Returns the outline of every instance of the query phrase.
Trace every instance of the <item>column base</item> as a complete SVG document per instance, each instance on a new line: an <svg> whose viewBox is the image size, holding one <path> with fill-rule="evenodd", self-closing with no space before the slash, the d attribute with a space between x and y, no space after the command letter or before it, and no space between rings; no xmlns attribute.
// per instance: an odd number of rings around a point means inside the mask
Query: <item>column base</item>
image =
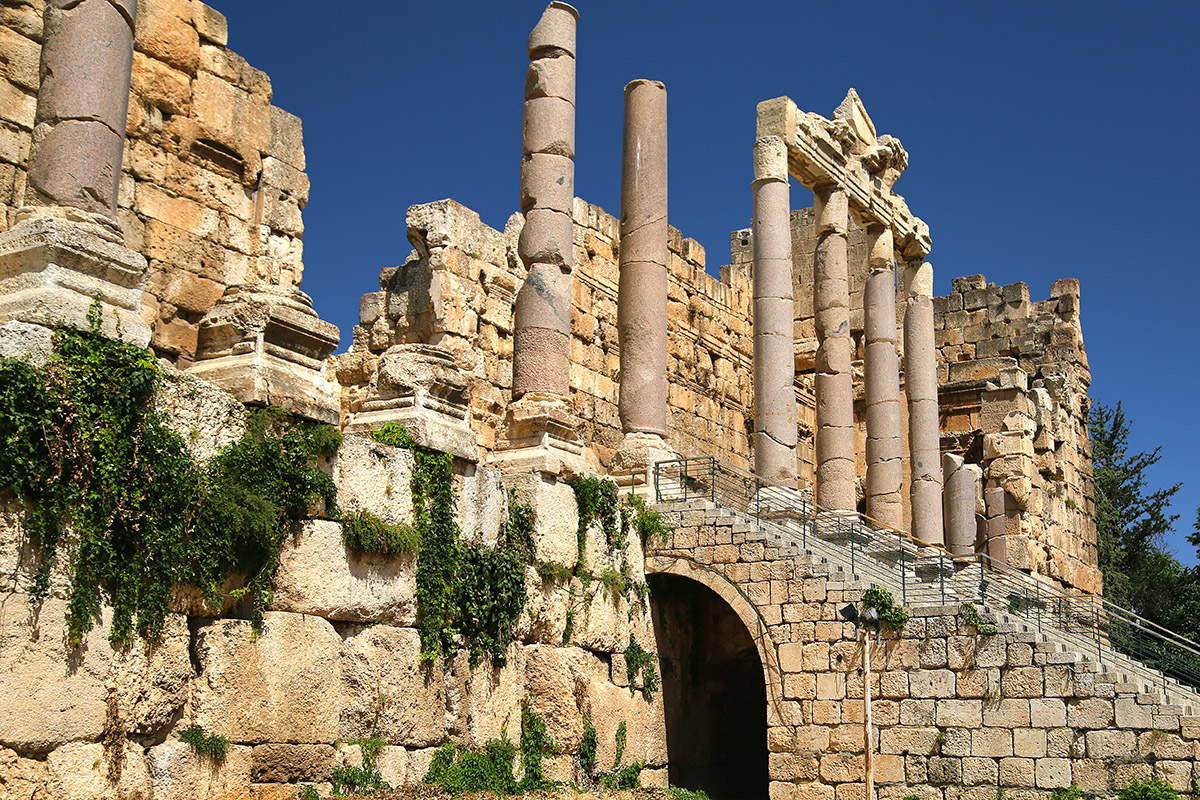
<svg viewBox="0 0 1200 800"><path fill-rule="evenodd" d="M73 209L29 207L18 212L18 222L9 230L0 234L0 322L14 321L49 327L70 327L89 331L89 311L98 299L100 308L99 329L102 335L144 347L148 345L152 330L140 317L143 290L148 278L146 258L124 246L118 226L107 218Z"/></svg>
<svg viewBox="0 0 1200 800"><path fill-rule="evenodd" d="M340 334L335 326L320 319L312 308L311 299L297 289L271 286L245 285L230 287L200 322L196 362L187 371L224 389L245 404L277 406L302 417L332 424L340 422L340 393L338 384L327 377L325 360L337 346Z"/></svg>
<svg viewBox="0 0 1200 800"><path fill-rule="evenodd" d="M503 424L500 445L491 457L491 465L507 473L537 471L560 476L577 475L596 470L589 462L589 454L579 433L580 421L564 397L531 392L510 405Z"/></svg>
<svg viewBox="0 0 1200 800"><path fill-rule="evenodd" d="M401 423L420 446L452 454L470 462L479 462L478 448L469 423L470 401L467 382L456 365L452 354L443 347L423 344L404 344L391 347L380 358L369 393L360 410L349 414L345 432L365 432L391 422Z"/></svg>
<svg viewBox="0 0 1200 800"><path fill-rule="evenodd" d="M653 433L634 432L625 434L621 445L610 463L609 474L622 490L637 495L654 495L654 465L662 461L670 461L678 458L678 454L671 449L662 436Z"/></svg>

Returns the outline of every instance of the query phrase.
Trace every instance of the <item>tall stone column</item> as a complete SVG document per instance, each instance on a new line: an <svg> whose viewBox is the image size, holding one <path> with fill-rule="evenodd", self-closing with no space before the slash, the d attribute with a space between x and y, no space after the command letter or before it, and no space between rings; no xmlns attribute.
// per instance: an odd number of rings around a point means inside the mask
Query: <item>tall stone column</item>
<svg viewBox="0 0 1200 800"><path fill-rule="evenodd" d="M871 226L868 230L870 272L864 290L865 379L867 440L866 445L866 515L899 530L903 525L903 465L901 411L899 383L899 362L897 350L896 297L893 236L889 227Z"/></svg>
<svg viewBox="0 0 1200 800"><path fill-rule="evenodd" d="M584 450L578 431L579 421L569 406L569 352L572 302L575 106L576 8L557 0L549 4L528 39L527 52L531 62L526 79L523 127L520 204L525 220L518 242L518 254L527 272L514 304L513 401L506 414L497 461L510 471L533 469L554 473L582 470Z"/></svg>
<svg viewBox="0 0 1200 800"><path fill-rule="evenodd" d="M575 49L577 12L570 4L552 1L528 39L527 51L531 61L526 80L523 125L523 156L521 168L521 208L526 220L518 241L518 253L527 271L525 281L516 298L515 313L513 399L536 393L565 398L569 390L569 339L571 327L571 275L573 267L572 220L575 125Z"/></svg>
<svg viewBox="0 0 1200 800"><path fill-rule="evenodd" d="M146 277L146 259L124 246L116 212L130 86L136 0L48 0L44 13L39 88L24 206L18 210L14 227L0 236L0 322L10 325L87 327L87 311L98 295L101 307L101 332L145 346L151 333L138 314Z"/></svg>
<svg viewBox="0 0 1200 800"><path fill-rule="evenodd" d="M779 137L762 137L754 145L753 220L753 251L754 409L754 472L767 483L795 488L797 484L797 421L795 384L793 269L786 143Z"/></svg>
<svg viewBox="0 0 1200 800"><path fill-rule="evenodd" d="M609 470L615 475L638 474L647 476L654 463L675 457L664 442L667 433L668 355L668 244L667 95L664 83L648 80L635 80L624 88L625 108L622 176L619 265L618 327L620 355L619 415L625 438Z"/></svg>
<svg viewBox="0 0 1200 800"><path fill-rule="evenodd" d="M942 486L937 389L937 362L934 327L932 266L923 260L906 264L907 295L904 322L905 380L909 409L910 490L912 534L922 541L931 544L944 545L942 505Z"/></svg>
<svg viewBox="0 0 1200 800"><path fill-rule="evenodd" d="M847 239L848 205L845 190L829 187L815 189L815 214L818 238L814 261L814 311L818 344L815 379L817 412L816 451L816 503L825 510L852 512L856 509L852 363L853 346L850 334L850 305L847 260Z"/></svg>

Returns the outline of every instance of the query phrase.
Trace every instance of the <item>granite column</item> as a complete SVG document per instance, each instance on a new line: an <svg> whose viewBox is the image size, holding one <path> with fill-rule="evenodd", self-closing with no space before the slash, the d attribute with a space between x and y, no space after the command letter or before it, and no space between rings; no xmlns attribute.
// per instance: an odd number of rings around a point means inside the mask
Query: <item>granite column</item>
<svg viewBox="0 0 1200 800"><path fill-rule="evenodd" d="M832 187L819 187L815 192L815 214L818 238L814 257L814 311L818 344L815 379L817 412L816 451L816 503L824 510L854 512L856 506L852 363L853 344L850 334L850 307L847 256L848 205L845 190Z"/></svg>
<svg viewBox="0 0 1200 800"><path fill-rule="evenodd" d="M896 297L893 236L890 228L872 225L868 230L870 272L864 289L865 381L867 438L866 443L866 515L895 529L903 527L903 465L901 411L899 380L899 361L897 352Z"/></svg>
<svg viewBox="0 0 1200 800"><path fill-rule="evenodd" d="M907 263L905 278L907 296L904 323L905 381L909 410L911 533L927 544L944 545L942 504L942 477L937 388L937 356L935 342L932 294L933 286L933 267L922 260Z"/></svg>

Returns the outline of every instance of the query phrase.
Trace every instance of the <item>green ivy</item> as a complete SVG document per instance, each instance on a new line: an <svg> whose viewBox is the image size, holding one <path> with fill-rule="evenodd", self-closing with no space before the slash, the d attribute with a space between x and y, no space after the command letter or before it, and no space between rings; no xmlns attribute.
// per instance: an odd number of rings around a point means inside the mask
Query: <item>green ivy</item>
<svg viewBox="0 0 1200 800"><path fill-rule="evenodd" d="M437 749L422 783L440 787L454 797L469 793L488 792L501 796L514 794L517 790L517 783L513 775L513 761L517 750L507 736L501 738L488 741L482 751L469 751L451 743L444 744Z"/></svg>
<svg viewBox="0 0 1200 800"><path fill-rule="evenodd" d="M867 608L874 608L878 611L883 622L892 630L901 630L908 621L911 615L903 607L896 604L894 598L888 590L882 587L872 587L864 592L862 599L863 606Z"/></svg>
<svg viewBox="0 0 1200 800"><path fill-rule="evenodd" d="M116 644L127 643L135 629L149 640L161 631L175 584L198 587L211 602L218 602L227 577L245 576L237 596L250 594L256 621L269 597L268 584L277 566L279 544L299 520L321 507L336 514L336 495L331 479L315 467L315 461L336 451L341 436L333 427L296 422L263 412L253 417L244 439L224 448L203 468L194 461L183 442L152 407L152 396L162 378L150 351L99 335L100 307L96 302L88 313L90 331L61 330L55 333L55 355L40 369L16 360L0 360L0 490L9 490L24 503L24 528L38 547L38 567L30 591L36 601L48 596L51 571L63 532L69 528L75 539L66 616L68 639L75 646L98 621L105 601L114 610L110 638Z"/></svg>
<svg viewBox="0 0 1200 800"><path fill-rule="evenodd" d="M515 625L527 602L524 575L524 565L534 563L534 510L527 504L519 504L510 494L509 517L502 529L496 549L463 544L455 512L457 501L453 478L453 456L418 446L403 425L391 422L371 434L374 441L411 450L416 461L411 483L415 520L416 538L419 542L416 575L419 630L423 660L450 659L457 651L459 638L466 643L472 666L486 653L500 666L514 637Z"/></svg>
<svg viewBox="0 0 1200 800"><path fill-rule="evenodd" d="M556 753L558 748L548 734L544 722L527 703L522 703L521 712L521 738L520 749L523 774L519 787L521 791L534 791L543 790L550 787L550 782L545 778L542 765L544 755Z"/></svg>
<svg viewBox="0 0 1200 800"><path fill-rule="evenodd" d="M995 635L998 631L996 627L985 622L978 612L973 603L968 601L963 603L959 609L965 623L976 628L977 634L985 636L990 635ZM1053 798L1053 800L1078 800L1078 798Z"/></svg>
<svg viewBox="0 0 1200 800"><path fill-rule="evenodd" d="M578 569L583 569L587 532L593 521L599 521L609 547L624 547L624 533L618 504L616 484L611 479L588 476L582 476L571 479L568 483L574 492L578 508L578 527L577 532L579 565Z"/></svg>
<svg viewBox="0 0 1200 800"><path fill-rule="evenodd" d="M1116 794L1119 800L1178 800L1178 795L1170 784L1160 779L1149 779L1142 781L1136 781L1129 784L1123 789L1117 791Z"/></svg>
<svg viewBox="0 0 1200 800"><path fill-rule="evenodd" d="M640 774L645 765L641 762L634 762L621 768L627 741L627 726L625 721L621 721L618 726L615 735L616 752L612 771L596 776L601 785L610 790L625 790L637 788Z"/></svg>
<svg viewBox="0 0 1200 800"><path fill-rule="evenodd" d="M581 768L585 774L590 775L595 771L597 752L597 733L588 716L584 714L583 721L584 732L578 754Z"/></svg>
<svg viewBox="0 0 1200 800"><path fill-rule="evenodd" d="M627 678L632 691L634 687L634 682L639 671L642 675L643 691L648 694L652 694L660 689L660 680L656 665L657 659L638 644L633 634L631 632L628 647L624 650Z"/></svg>
<svg viewBox="0 0 1200 800"><path fill-rule="evenodd" d="M363 511L342 515L342 534L344 543L349 547L361 552L390 556L402 554L416 554L420 545L420 537L416 527L409 525L395 525L384 521L370 512Z"/></svg>
<svg viewBox="0 0 1200 800"><path fill-rule="evenodd" d="M190 746L193 751L202 756L218 763L224 760L228 752L229 742L226 737L216 734L207 733L203 728L193 725L183 730L179 735L179 740Z"/></svg>
<svg viewBox="0 0 1200 800"><path fill-rule="evenodd" d="M388 790L392 788L383 778L377 767L377 759L385 744L385 740L377 735L349 742L359 747L361 758L361 766L338 766L333 769L331 780L334 796L361 795L371 795L377 790Z"/></svg>
<svg viewBox="0 0 1200 800"><path fill-rule="evenodd" d="M670 534L673 528L664 522L661 514L647 507L645 499L641 496L631 495L625 501L622 511L623 523L632 525L644 547L654 539L665 546L670 540Z"/></svg>

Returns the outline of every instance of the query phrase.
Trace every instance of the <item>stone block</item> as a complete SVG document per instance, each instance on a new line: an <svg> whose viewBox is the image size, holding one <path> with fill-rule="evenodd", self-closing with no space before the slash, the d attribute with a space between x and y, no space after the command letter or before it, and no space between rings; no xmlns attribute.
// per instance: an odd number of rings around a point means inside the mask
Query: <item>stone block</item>
<svg viewBox="0 0 1200 800"><path fill-rule="evenodd" d="M1038 788L1047 789L1066 787L1070 785L1072 778L1071 760L1066 758L1045 758L1035 760L1035 784Z"/></svg>
<svg viewBox="0 0 1200 800"><path fill-rule="evenodd" d="M203 797L236 796L235 792L244 791L251 781L252 748L233 744L228 748L225 758L218 763L196 753L192 747L174 738L146 750L146 761L152 795L155 800L192 800Z"/></svg>
<svg viewBox="0 0 1200 800"><path fill-rule="evenodd" d="M909 682L911 697L916 698L949 698L955 696L955 676L952 671L944 669L930 670L920 669L909 672Z"/></svg>
<svg viewBox="0 0 1200 800"><path fill-rule="evenodd" d="M333 620L356 622L385 622L396 625L414 625L416 620L415 554L386 555L363 553L345 545L342 538L342 524L328 520L308 520L296 535L281 546L279 566L273 582L272 610L311 614Z"/></svg>
<svg viewBox="0 0 1200 800"><path fill-rule="evenodd" d="M982 700L939 700L937 705L936 720L937 727L955 727L978 728L982 723Z"/></svg>
<svg viewBox="0 0 1200 800"><path fill-rule="evenodd" d="M1046 699L1030 699L1030 710L1031 726L1037 728L1064 727L1067 723L1067 714L1065 702L1061 700L1050 698Z"/></svg>
<svg viewBox="0 0 1200 800"><path fill-rule="evenodd" d="M309 782L320 782L328 779L333 769L341 761L333 747L326 744L264 744L252 747L252 759L251 778L253 782L291 783L300 781Z"/></svg>
<svg viewBox="0 0 1200 800"><path fill-rule="evenodd" d="M1153 706L1139 704L1134 697L1117 697L1114 703L1115 723L1118 728L1147 729L1154 727L1153 722Z"/></svg>
<svg viewBox="0 0 1200 800"><path fill-rule="evenodd" d="M392 743L412 747L424 747L439 743L444 735L447 688L441 665L421 659L420 637L415 629L379 625L365 627L346 637L340 649L340 684L333 694L339 699L344 698L334 712L338 733L327 739L311 739L307 741L328 741L359 738L377 733Z"/></svg>
<svg viewBox="0 0 1200 800"><path fill-rule="evenodd" d="M411 523L413 519L411 488L411 478L414 467L414 457L411 451L380 444L363 435L347 434L333 461L332 476L338 490L338 505L347 512L365 511L393 524Z"/></svg>
<svg viewBox="0 0 1200 800"><path fill-rule="evenodd" d="M570 486L554 477L541 472L507 474L503 481L506 489L511 491L515 502L532 505L536 515L534 534L538 560L551 562L570 568L578 562L578 509L573 490Z"/></svg>
<svg viewBox="0 0 1200 800"><path fill-rule="evenodd" d="M540 645L533 645L525 649L526 667L526 690L530 707L546 722L547 732L557 745L567 751L574 752L582 740L583 733L582 714L575 697L575 679L567 659L565 648ZM599 735L598 728L598 741L604 741Z"/></svg>
<svg viewBox="0 0 1200 800"><path fill-rule="evenodd" d="M200 671L192 701L196 725L240 743L281 743L330 742L339 738L339 718L343 705L341 650L343 641L326 619L284 612L266 612L261 632L255 632L249 621L224 619L202 624L195 634L195 652ZM290 699L285 703L276 701L283 696Z"/></svg>
<svg viewBox="0 0 1200 800"><path fill-rule="evenodd" d="M110 779L109 756L102 743L72 742L56 749L47 756L47 771L46 796L61 800L92 800L96 798L116 796L125 800L150 800L150 780L142 748L132 742L124 742L119 775L115 781Z"/></svg>

